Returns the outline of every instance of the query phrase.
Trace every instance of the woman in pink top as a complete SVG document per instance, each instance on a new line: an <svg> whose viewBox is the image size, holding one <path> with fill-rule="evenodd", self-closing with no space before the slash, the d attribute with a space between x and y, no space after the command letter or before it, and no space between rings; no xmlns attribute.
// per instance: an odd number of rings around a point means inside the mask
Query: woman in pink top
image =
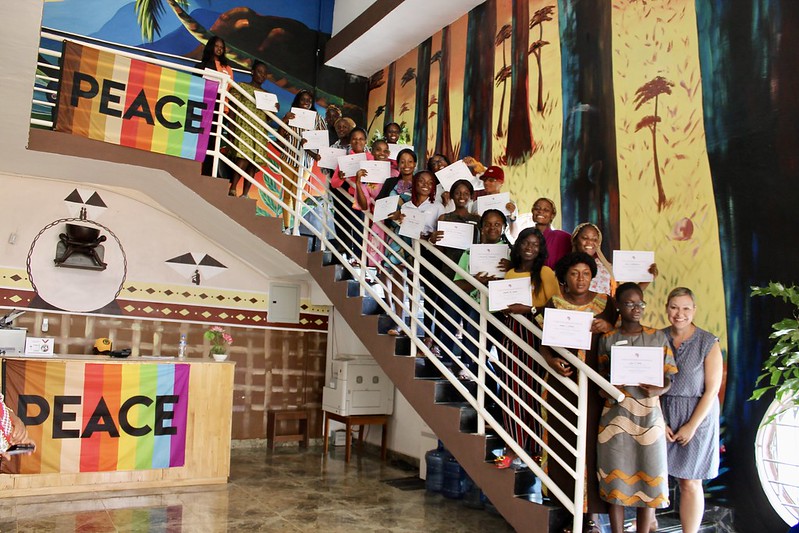
<svg viewBox="0 0 799 533"><path fill-rule="evenodd" d="M374 204L382 188L383 183L362 183L361 179L367 175L367 171L362 169L356 175L356 200L352 206L355 210L374 212ZM380 252L384 249L385 233L378 225L373 224L367 238L368 244L367 248L368 266L378 266L381 261ZM372 143L371 154L374 160L381 161L389 161L390 151L386 140L380 139ZM398 168L391 168L390 177L395 178L399 176Z"/></svg>
<svg viewBox="0 0 799 533"><path fill-rule="evenodd" d="M355 175L347 176L337 167L331 178L330 188L334 201L334 216L336 224L336 233L337 239L351 257L352 261L357 261L361 256L361 245L363 237L363 215L360 209L354 209L354 205L358 203L356 198ZM367 160L374 160L373 156L367 149L366 141L367 135L364 129L356 127L350 133L350 145L346 155L365 153Z"/></svg>
<svg viewBox="0 0 799 533"><path fill-rule="evenodd" d="M532 217L536 228L543 234L548 252L548 257L544 265L551 268L563 257L572 251L572 235L566 231L553 229L551 228L552 222L557 212L554 202L550 199L541 197L535 201L532 208Z"/></svg>

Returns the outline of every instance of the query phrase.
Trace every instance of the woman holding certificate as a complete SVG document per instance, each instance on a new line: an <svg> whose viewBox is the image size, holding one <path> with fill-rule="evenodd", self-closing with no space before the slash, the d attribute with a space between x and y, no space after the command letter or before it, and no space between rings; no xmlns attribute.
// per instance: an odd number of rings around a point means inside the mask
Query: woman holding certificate
<svg viewBox="0 0 799 533"><path fill-rule="evenodd" d="M508 307L504 312L522 314L532 321L532 314L538 308L542 308L549 300L560 292L557 280L553 271L545 265L548 255L544 237L537 228L525 228L518 236L512 248L510 256L511 269L505 274L505 279L529 277L531 281L533 307L516 303ZM522 364L517 363L503 350L498 351L499 360L508 372L500 367L499 373L508 389L519 397L521 401L516 401L507 389L500 388L500 397L505 405L526 425L539 435L542 433L540 425L523 405L529 406L540 415L539 403L534 400L521 383L540 394L541 386L532 377L531 371L541 375L540 367L518 344L505 337L504 345ZM505 429L521 447L535 454L540 453L540 449L529 437L520 424L507 411L503 411L503 420ZM506 314L505 325L524 340L525 344L538 348L539 342L535 335L511 316ZM500 467L512 466L515 460L511 454L506 454L496 463Z"/></svg>
<svg viewBox="0 0 799 533"><path fill-rule="evenodd" d="M696 307L693 292L689 289L681 287L673 289L667 299L667 313L670 326L663 330L674 353L679 372L674 378L672 386L662 398L663 411L666 422L666 432L669 475L677 478L680 490L680 515L683 532L694 533L698 530L704 511L704 497L702 480L718 476L719 460L719 406L718 395L722 381L723 361L718 339L715 335L699 328L693 322Z"/></svg>
<svg viewBox="0 0 799 533"><path fill-rule="evenodd" d="M578 349L574 355L593 368L597 368L596 349L600 334L610 331L617 318L616 304L609 295L591 290L591 282L597 271L596 263L590 255L580 252L573 252L563 257L556 266L555 273L561 285L562 294L555 295L545 307L570 311L590 312L594 317L590 327L591 335L591 349ZM601 406L597 387L589 380L588 399L585 488L584 513L606 513L606 506L599 496L596 468L596 437ZM544 453L541 464L547 472L568 495L573 493L573 477L556 461ZM553 371L565 377L576 377L574 370L567 361L546 345L542 345L539 351ZM559 419L544 412L544 418L553 429L574 446L577 438ZM576 416L553 395L544 390L544 399L571 423L576 425ZM561 442L547 433L543 439L558 456L568 461L571 454ZM574 397L559 380L547 379L551 387L566 398ZM586 520L586 532L599 532L598 528L593 520Z"/></svg>
<svg viewBox="0 0 799 533"><path fill-rule="evenodd" d="M354 264L358 263L361 256L361 249L363 238L363 215L361 211L352 207L357 204L355 180L357 172L346 172L341 167L337 167L332 175L330 183L330 190L335 202L333 208L337 239L344 247ZM364 129L356 127L350 131L350 145L347 151L347 156L361 154L364 160L374 160L373 155L367 150L367 135ZM344 158L339 158L340 163Z"/></svg>
<svg viewBox="0 0 799 533"><path fill-rule="evenodd" d="M602 336L599 342L598 355L600 373L619 386L626 396L620 403L606 397L599 424L597 459L600 497L609 504L611 532L620 533L624 530L624 507L636 507L637 533L648 533L655 518L655 509L668 507L668 478L665 425L660 406L660 396L669 389L671 376L677 373L677 368L665 334L661 331L643 325L639 322L646 306L641 288L635 283L628 282L619 286L615 294L621 319L620 326ZM657 371L663 383L643 383L641 376L630 375L640 365L624 366L623 359L633 356L635 364L644 358L657 362Z"/></svg>
<svg viewBox="0 0 799 533"><path fill-rule="evenodd" d="M235 135L230 142L235 148L237 156L235 163L243 172L253 178L260 169L260 165L266 165L262 155L270 141L261 132L261 128L256 129L250 116L243 110L235 110L233 122L235 126L233 130ZM268 75L267 67L263 62L255 61L252 66L250 82L240 84L239 87L248 95L238 98L242 105L265 123L268 118L264 111L257 109L254 99L254 93L260 90ZM248 197L252 182L243 178L235 169L228 192L228 196L236 196L239 183L244 179L242 197Z"/></svg>

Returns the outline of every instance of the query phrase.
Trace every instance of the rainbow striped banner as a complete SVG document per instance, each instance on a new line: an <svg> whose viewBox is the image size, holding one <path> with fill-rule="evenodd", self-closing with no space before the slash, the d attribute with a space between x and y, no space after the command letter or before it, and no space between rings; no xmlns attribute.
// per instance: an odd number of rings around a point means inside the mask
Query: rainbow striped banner
<svg viewBox="0 0 799 533"><path fill-rule="evenodd" d="M10 473L73 473L157 469L184 466L185 454L190 364L91 363L79 361L6 360L4 364L6 402L27 425L29 434L37 444L37 452L14 462Z"/></svg>
<svg viewBox="0 0 799 533"><path fill-rule="evenodd" d="M219 82L85 46L65 40L63 50L61 80L59 86L55 130L119 145L196 160L203 160L206 154Z"/></svg>

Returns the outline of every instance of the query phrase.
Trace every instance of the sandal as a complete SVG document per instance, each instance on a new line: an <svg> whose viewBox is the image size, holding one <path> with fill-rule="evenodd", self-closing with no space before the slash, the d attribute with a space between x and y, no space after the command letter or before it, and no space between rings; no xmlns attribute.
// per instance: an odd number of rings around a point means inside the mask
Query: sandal
<svg viewBox="0 0 799 533"><path fill-rule="evenodd" d="M602 532L598 525L592 520L586 520L583 525L583 533L602 533ZM562 533L572 533L572 529L569 525L561 530Z"/></svg>

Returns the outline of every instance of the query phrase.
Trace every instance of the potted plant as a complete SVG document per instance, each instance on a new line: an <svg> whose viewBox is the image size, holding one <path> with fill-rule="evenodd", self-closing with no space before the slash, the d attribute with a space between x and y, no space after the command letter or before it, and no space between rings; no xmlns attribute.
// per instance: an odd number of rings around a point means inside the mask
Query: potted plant
<svg viewBox="0 0 799 533"><path fill-rule="evenodd" d="M223 361L227 359L227 347L233 344L233 339L231 335L224 331L223 327L217 326L213 326L204 333L204 338L208 340L211 344L210 353L212 357L217 361Z"/></svg>
<svg viewBox="0 0 799 533"><path fill-rule="evenodd" d="M792 315L772 325L774 332L769 336L776 341L762 367L763 372L756 381L756 385L766 382L765 386L754 389L750 400L759 400L768 390L776 389L776 398L779 403L789 399L786 409L799 406L799 290L796 286L786 287L780 283L770 282L767 287L752 286L752 296L771 296L780 298L794 307ZM780 411L772 416L764 423L768 423L784 411Z"/></svg>

